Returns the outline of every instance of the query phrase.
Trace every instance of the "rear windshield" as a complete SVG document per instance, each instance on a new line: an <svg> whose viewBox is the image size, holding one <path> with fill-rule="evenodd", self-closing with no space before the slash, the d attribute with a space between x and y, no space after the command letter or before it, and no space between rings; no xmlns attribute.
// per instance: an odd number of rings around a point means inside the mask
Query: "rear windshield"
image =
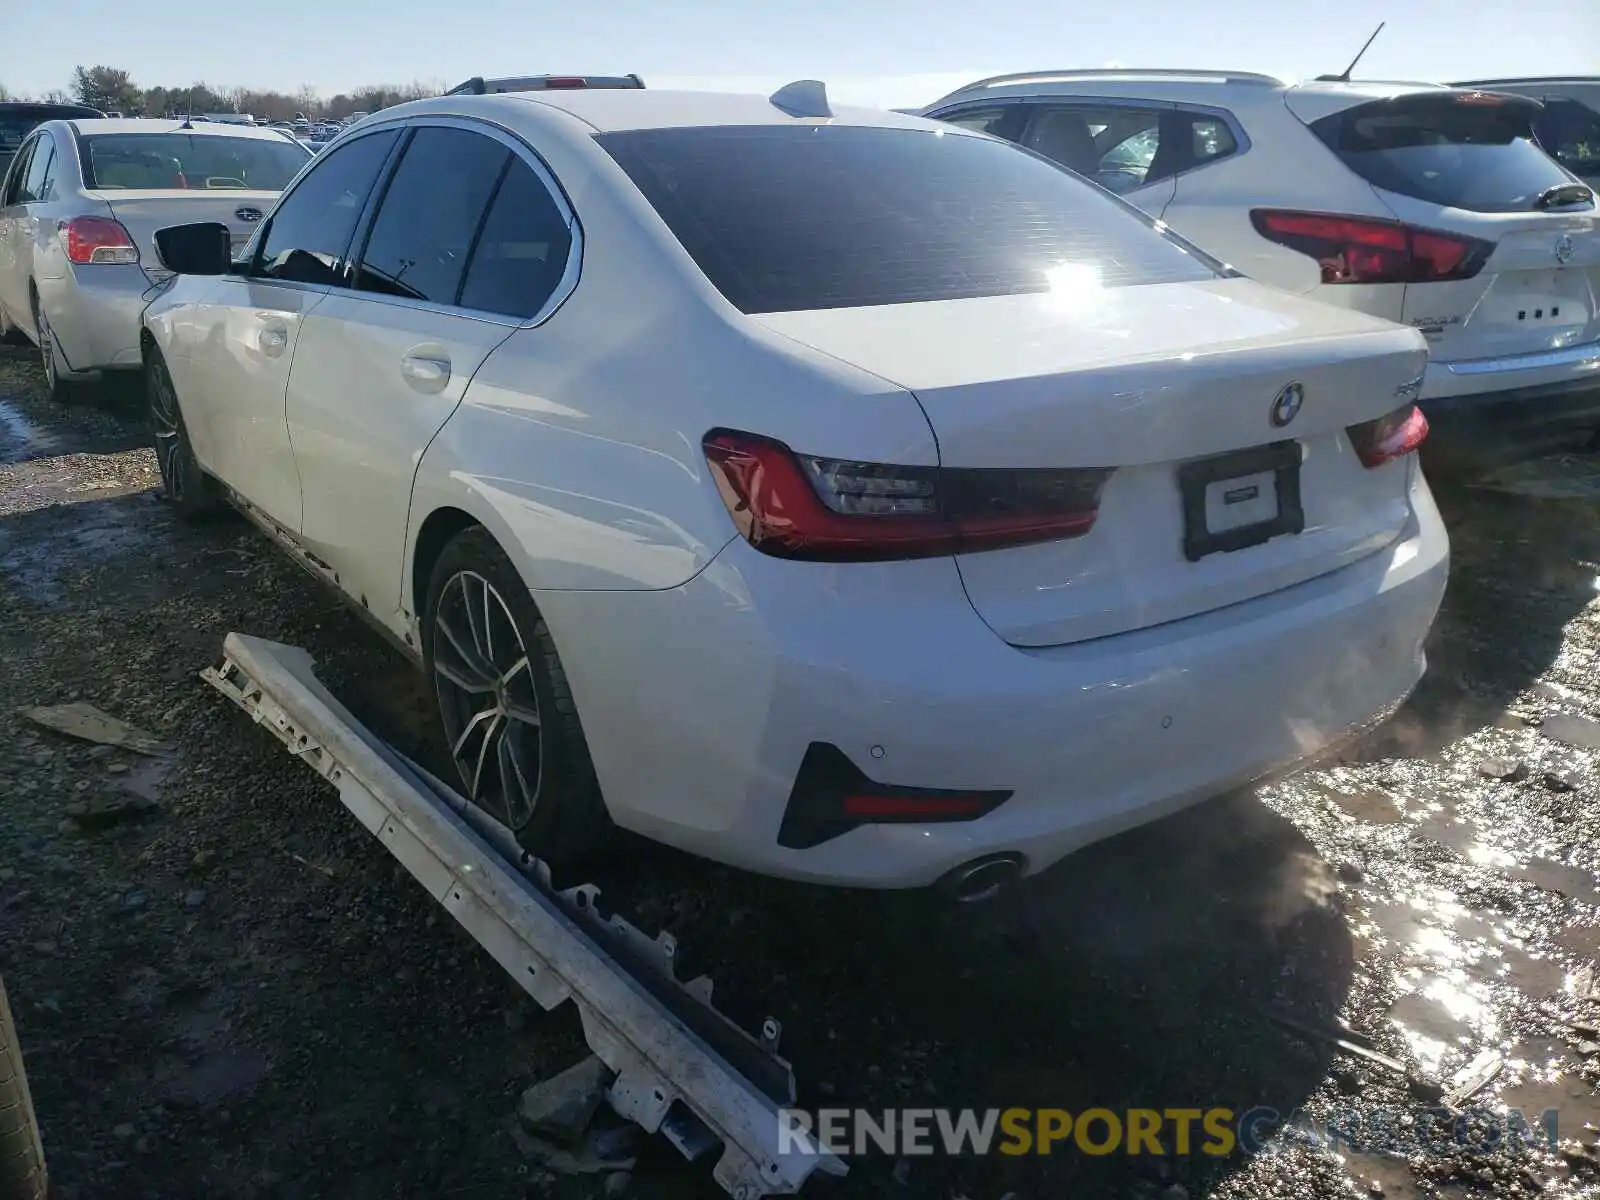
<svg viewBox="0 0 1600 1200"><path fill-rule="evenodd" d="M711 282L741 311L754 313L897 304L1048 291L1053 280L1093 278L1103 287L1211 279L1224 269L1199 251L1158 229L1148 217L1062 168L1003 142L934 130L822 125L675 127L601 134L597 139L643 193Z"/></svg>
<svg viewBox="0 0 1600 1200"><path fill-rule="evenodd" d="M1573 182L1568 174L1539 147L1530 125L1537 109L1531 102L1469 93L1441 93L1423 96L1409 96L1366 104L1319 120L1310 126L1319 138L1364 180L1384 190L1454 208L1480 212L1532 211L1544 191Z"/></svg>
<svg viewBox="0 0 1600 1200"><path fill-rule="evenodd" d="M281 190L311 156L307 149L289 140L175 132L89 135L79 139L86 188L106 190L207 189Z"/></svg>

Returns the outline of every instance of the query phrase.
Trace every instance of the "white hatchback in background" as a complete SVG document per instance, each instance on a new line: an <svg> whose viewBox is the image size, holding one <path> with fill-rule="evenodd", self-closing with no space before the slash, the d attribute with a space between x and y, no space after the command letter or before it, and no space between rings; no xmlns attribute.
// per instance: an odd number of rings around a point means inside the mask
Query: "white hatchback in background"
<svg viewBox="0 0 1600 1200"><path fill-rule="evenodd" d="M282 189L312 155L283 135L243 126L147 119L52 120L34 130L15 157L0 189L0 333L16 327L39 346L48 387L58 398L71 381L90 379L105 371L139 371L139 318L153 283L164 276L156 262L153 232L163 226L199 219L227 223L241 245Z"/></svg>
<svg viewBox="0 0 1600 1200"><path fill-rule="evenodd" d="M384 109L341 137L290 188L236 264L219 226L164 230L158 238L179 276L145 313L152 417L168 497L197 515L227 497L380 626L428 672L465 790L540 856L570 859L617 825L743 868L825 883L904 888L944 880L970 897L1100 838L1295 763L1387 715L1415 685L1447 572L1448 542L1413 451L1427 428L1412 402L1427 350L1416 331L1286 295L1239 277L1100 190L994 139L887 112L830 108L815 84L767 98L610 88L444 97Z"/></svg>
<svg viewBox="0 0 1600 1200"><path fill-rule="evenodd" d="M1540 150L1529 129L1540 108L1526 99L1424 84L1317 81L1291 85L1267 76L1238 72L1050 71L997 77L959 89L924 110L926 115L1013 140L1109 188L1252 278L1328 303L1405 323L1425 334L1432 354L1420 397L1434 429L1428 448L1440 462L1485 466L1590 440L1600 425L1600 223L1591 189Z"/></svg>

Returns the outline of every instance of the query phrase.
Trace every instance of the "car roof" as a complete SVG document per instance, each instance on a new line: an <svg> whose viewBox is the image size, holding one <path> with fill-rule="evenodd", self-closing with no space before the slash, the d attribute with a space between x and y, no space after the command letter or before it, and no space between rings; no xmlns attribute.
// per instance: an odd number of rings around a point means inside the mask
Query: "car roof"
<svg viewBox="0 0 1600 1200"><path fill-rule="evenodd" d="M259 138L274 140L282 140L278 133L270 129L240 124L200 121L193 122L186 128L184 121L176 118L106 118L102 119L75 119L71 122L77 133L84 135L120 134L141 134L181 132L204 136Z"/></svg>
<svg viewBox="0 0 1600 1200"><path fill-rule="evenodd" d="M1292 82L1268 75L1244 71L1119 68L1030 72L976 81L944 96L928 108L1032 95L1098 95L1244 108L1253 103L1279 103L1282 96L1292 93L1319 110L1336 111L1362 102L1437 90L1447 86L1431 82L1311 80Z"/></svg>
<svg viewBox="0 0 1600 1200"><path fill-rule="evenodd" d="M548 119L548 110L555 110L583 122L596 132L712 126L784 125L810 123L897 128L927 128L930 123L921 118L880 109L830 105L831 116L795 117L776 106L769 97L753 94L635 89L595 89L451 96L411 102L385 111L372 119L385 121L423 113L495 114L514 120L521 116Z"/></svg>
<svg viewBox="0 0 1600 1200"><path fill-rule="evenodd" d="M97 116L100 110L87 106L74 103L23 101L0 101L0 114L11 113L19 113L30 116L42 115L47 119L52 119Z"/></svg>

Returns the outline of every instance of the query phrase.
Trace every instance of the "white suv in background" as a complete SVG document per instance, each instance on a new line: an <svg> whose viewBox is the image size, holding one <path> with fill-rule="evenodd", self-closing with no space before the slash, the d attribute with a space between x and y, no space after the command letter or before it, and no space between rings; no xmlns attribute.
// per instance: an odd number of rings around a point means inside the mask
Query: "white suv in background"
<svg viewBox="0 0 1600 1200"><path fill-rule="evenodd" d="M1530 132L1540 107L1526 98L1422 84L1315 81L1292 85L1263 74L1108 70L1015 74L974 82L927 107L925 115L1011 140L1101 184L1257 281L1410 325L1429 341L1431 357L1421 393L1436 461L1485 466L1589 440L1600 427L1600 224L1593 191L1542 151Z"/></svg>

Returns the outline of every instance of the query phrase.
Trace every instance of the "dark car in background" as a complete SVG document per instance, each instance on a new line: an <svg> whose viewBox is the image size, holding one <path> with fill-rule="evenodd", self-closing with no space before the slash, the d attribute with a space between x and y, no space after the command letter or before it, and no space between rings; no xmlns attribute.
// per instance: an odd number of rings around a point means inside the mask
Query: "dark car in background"
<svg viewBox="0 0 1600 1200"><path fill-rule="evenodd" d="M0 102L0 179L4 176L17 150L30 132L45 121L57 119L87 119L104 117L105 113L91 107L77 104L44 102Z"/></svg>
<svg viewBox="0 0 1600 1200"><path fill-rule="evenodd" d="M1533 124L1534 132L1542 147L1566 169L1592 187L1600 191L1600 76L1582 77L1572 76L1482 80L1452 85L1524 96L1541 102L1545 106Z"/></svg>

